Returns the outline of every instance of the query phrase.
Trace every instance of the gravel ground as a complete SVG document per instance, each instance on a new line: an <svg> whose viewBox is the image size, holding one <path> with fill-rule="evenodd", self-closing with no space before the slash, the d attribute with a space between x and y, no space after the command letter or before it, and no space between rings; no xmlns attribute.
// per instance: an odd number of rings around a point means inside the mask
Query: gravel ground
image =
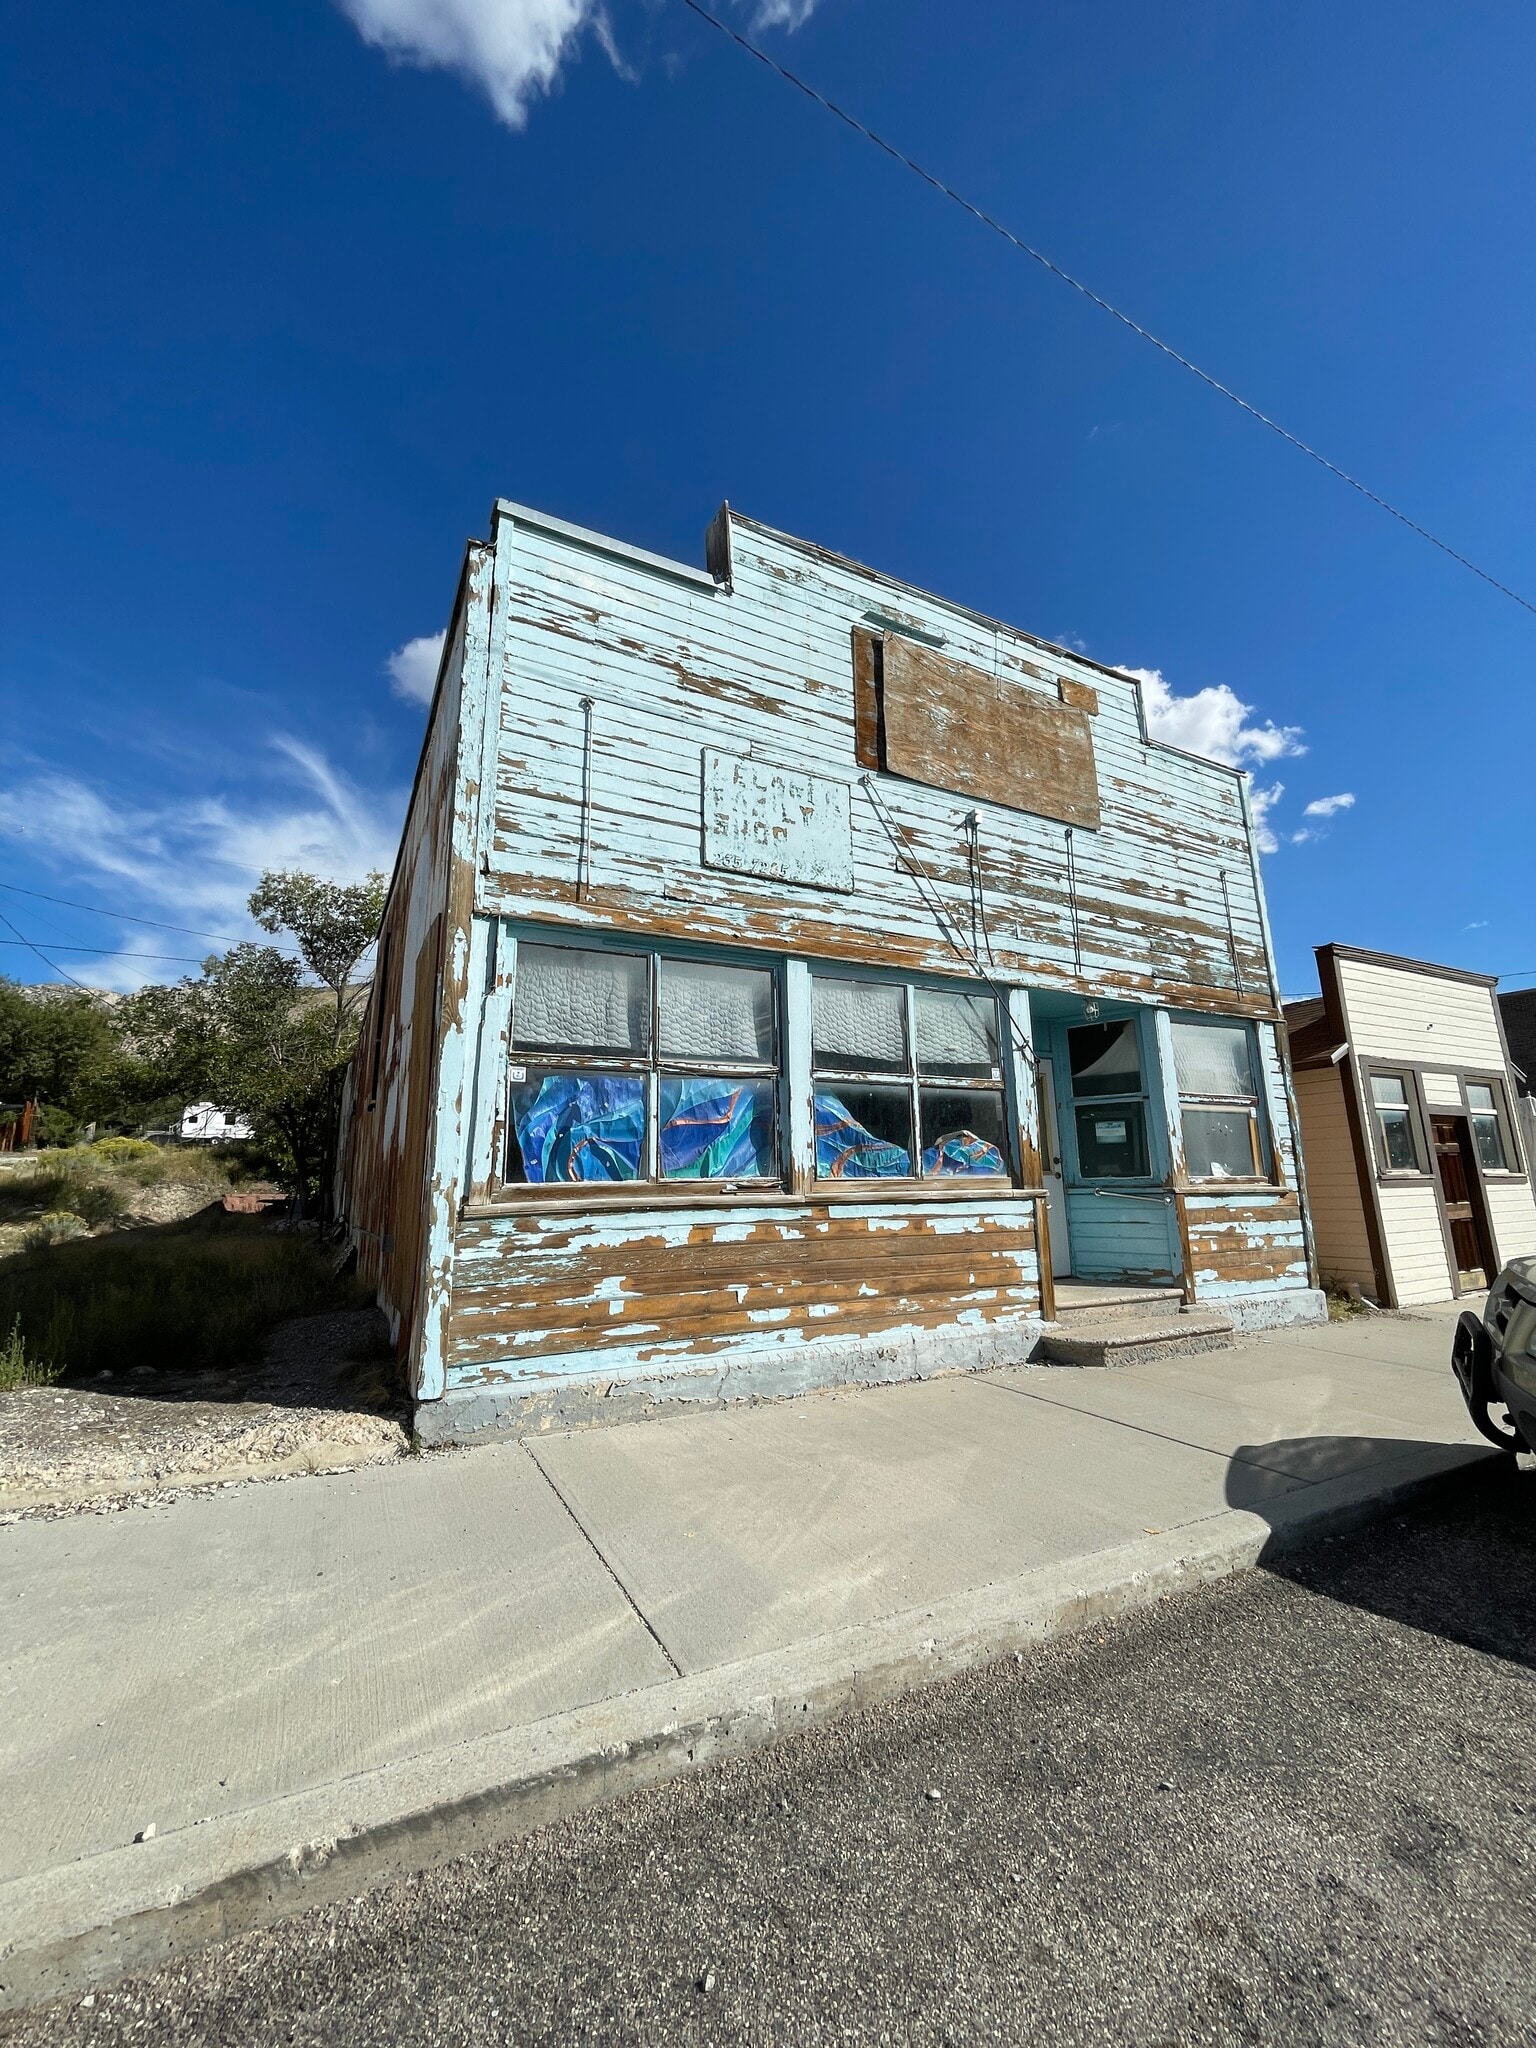
<svg viewBox="0 0 1536 2048"><path fill-rule="evenodd" d="M295 1319L275 1329L260 1363L219 1373L181 1374L140 1369L118 1387L64 1385L0 1392L0 1521L92 1511L106 1513L149 1497L159 1503L188 1488L375 1462L399 1456L409 1447L403 1408L380 1353L387 1333L379 1312L369 1307Z"/></svg>
<svg viewBox="0 0 1536 2048"><path fill-rule="evenodd" d="M5 2048L58 2044L477 2043L1015 2043L1197 2048L1197 2044L1416 2044L1484 2048L1536 2039L1536 1477L1494 1471L1417 1514L1082 1636L625 1801L95 1994L0 2022Z"/></svg>

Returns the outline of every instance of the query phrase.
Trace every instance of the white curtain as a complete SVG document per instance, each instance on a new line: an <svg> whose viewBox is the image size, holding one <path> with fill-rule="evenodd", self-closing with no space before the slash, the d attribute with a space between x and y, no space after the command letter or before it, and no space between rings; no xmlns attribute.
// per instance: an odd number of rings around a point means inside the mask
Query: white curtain
<svg viewBox="0 0 1536 2048"><path fill-rule="evenodd" d="M518 945L514 997L514 1039L519 1048L642 1054L649 1040L648 958L642 954L612 953L536 944Z"/></svg>
<svg viewBox="0 0 1536 2048"><path fill-rule="evenodd" d="M919 1072L967 1074L995 1071L998 1060L997 1031L997 1005L994 998L919 989L915 994L915 1026Z"/></svg>
<svg viewBox="0 0 1536 2048"><path fill-rule="evenodd" d="M1228 1098L1257 1098L1254 1075L1250 1029L1245 1023L1173 1020L1172 1029L1179 1093L1186 1096Z"/></svg>
<svg viewBox="0 0 1536 2048"><path fill-rule="evenodd" d="M816 976L813 981L813 1044L815 1054L846 1070L903 1068L906 1064L905 1003L901 985Z"/></svg>
<svg viewBox="0 0 1536 2048"><path fill-rule="evenodd" d="M772 974L766 970L665 959L661 963L659 1046L663 1056L770 1064L774 1056Z"/></svg>

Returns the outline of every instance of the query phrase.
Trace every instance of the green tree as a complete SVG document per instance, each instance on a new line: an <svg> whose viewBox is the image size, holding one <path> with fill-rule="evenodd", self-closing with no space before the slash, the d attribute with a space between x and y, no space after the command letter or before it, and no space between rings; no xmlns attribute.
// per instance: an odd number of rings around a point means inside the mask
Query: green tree
<svg viewBox="0 0 1536 2048"><path fill-rule="evenodd" d="M97 1105L114 1099L121 1056L108 1003L91 991L31 988L0 978L0 1100L11 1102L35 1101L55 1115L42 1119L53 1135L72 1137L77 1126L97 1114Z"/></svg>
<svg viewBox="0 0 1536 2048"><path fill-rule="evenodd" d="M374 870L360 884L335 884L300 871L267 871L247 906L260 928L275 934L286 930L296 940L304 964L319 983L331 992L334 1004L333 1037L338 1046L360 1012L369 984L357 978L361 961L378 936L388 887L384 875Z"/></svg>

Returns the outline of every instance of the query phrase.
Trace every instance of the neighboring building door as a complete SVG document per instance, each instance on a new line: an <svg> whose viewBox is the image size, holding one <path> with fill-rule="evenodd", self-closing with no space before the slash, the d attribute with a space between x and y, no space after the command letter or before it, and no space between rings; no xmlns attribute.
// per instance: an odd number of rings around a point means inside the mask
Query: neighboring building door
<svg viewBox="0 0 1536 2048"><path fill-rule="evenodd" d="M1455 1286L1458 1294L1490 1287L1494 1274L1488 1231L1481 1200L1481 1187L1472 1163L1469 1125L1464 1117L1433 1117L1431 1126L1443 1212L1452 1244Z"/></svg>
<svg viewBox="0 0 1536 2048"><path fill-rule="evenodd" d="M1053 1277L1068 1276L1072 1270L1052 1063L1049 1059L1041 1058L1036 1061L1036 1075L1042 1180L1047 1193L1048 1222Z"/></svg>

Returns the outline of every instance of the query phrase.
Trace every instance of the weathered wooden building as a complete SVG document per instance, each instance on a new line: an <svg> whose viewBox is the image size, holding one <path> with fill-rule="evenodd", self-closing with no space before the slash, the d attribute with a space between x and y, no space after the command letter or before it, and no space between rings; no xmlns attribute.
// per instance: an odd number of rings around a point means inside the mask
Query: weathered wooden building
<svg viewBox="0 0 1536 2048"><path fill-rule="evenodd" d="M1515 1088L1494 977L1330 943L1317 949L1321 996L1286 1006L1320 1271L1327 1284L1355 1288L1386 1307L1441 1301L1486 1289L1507 1259L1536 1253L1536 1213L1515 1106Z"/></svg>
<svg viewBox="0 0 1536 2048"><path fill-rule="evenodd" d="M1279 1006L1243 777L1150 740L1135 680L722 508L698 570L502 500L488 541L468 548L379 947L377 975L349 1094L341 1206L407 1355L425 1436L627 1411L632 1398L768 1392L1024 1358L1054 1306L1053 1280L1162 1284L1251 1326L1318 1315Z"/></svg>

